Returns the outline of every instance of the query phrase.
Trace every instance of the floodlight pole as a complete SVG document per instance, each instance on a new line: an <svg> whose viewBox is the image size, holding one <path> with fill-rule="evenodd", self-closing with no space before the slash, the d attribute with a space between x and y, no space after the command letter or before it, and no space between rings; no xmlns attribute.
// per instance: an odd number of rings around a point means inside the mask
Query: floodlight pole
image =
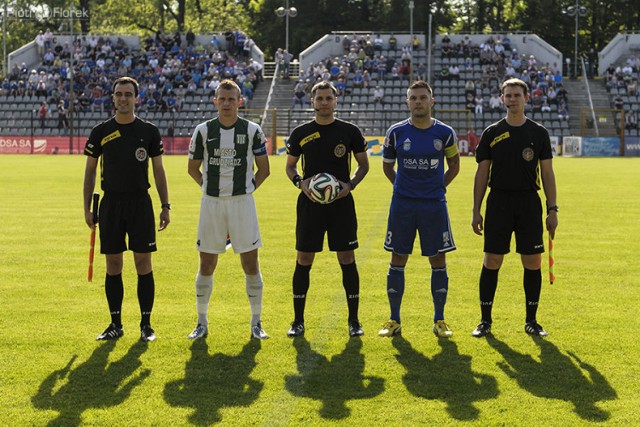
<svg viewBox="0 0 640 427"><path fill-rule="evenodd" d="M414 57L413 46L413 21L414 1L412 0L409 1L410 21L410 51L409 74L409 80L410 84L413 83L414 76L413 75L413 64L414 60L413 55Z"/></svg>
<svg viewBox="0 0 640 427"><path fill-rule="evenodd" d="M579 0L576 0L574 6L569 6L561 12L571 17L575 17L575 33L574 56L574 78L578 78L578 52L579 30L579 18L586 16L587 12L587 8L579 4Z"/></svg>
<svg viewBox="0 0 640 427"><path fill-rule="evenodd" d="M8 76L8 69L7 46L7 33L6 29L7 11L7 0L4 0L4 10L2 19L3 21L3 76L6 77Z"/></svg>
<svg viewBox="0 0 640 427"><path fill-rule="evenodd" d="M69 154L73 154L74 121L74 65L73 67L74 54L73 25L73 21L74 7L72 1L70 0L70 31L69 31L71 39L70 43L71 45L71 51L69 61L70 66L69 69L70 86L69 89Z"/></svg>
<svg viewBox="0 0 640 427"><path fill-rule="evenodd" d="M297 16L297 8L289 6L289 0L286 0L285 7L279 7L275 12L278 17L285 17L285 50L289 51L289 17L293 18Z"/></svg>

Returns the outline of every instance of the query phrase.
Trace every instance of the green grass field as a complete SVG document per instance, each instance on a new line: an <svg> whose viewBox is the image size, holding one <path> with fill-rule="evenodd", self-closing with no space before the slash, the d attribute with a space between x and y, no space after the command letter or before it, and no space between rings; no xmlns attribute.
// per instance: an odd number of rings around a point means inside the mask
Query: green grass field
<svg viewBox="0 0 640 427"><path fill-rule="evenodd" d="M159 250L154 256L156 300L152 321L159 339L147 346L138 341L138 312L132 255L125 256L124 337L115 343L94 341L110 320L103 289L104 258L97 253L94 283L86 283L89 234L82 213L83 156L0 156L0 425L25 426L225 425L356 425L360 426L467 425L495 426L638 425L640 421L640 347L638 343L640 295L640 159L556 159L554 163L559 188L560 222L555 243L556 283L548 286L546 256L543 268L544 284L538 319L550 333L548 339L532 339L523 332L524 304L519 256L509 254L501 271L494 315L494 338L477 340L469 335L479 319L477 282L482 260L482 241L470 228L474 159L463 158L461 172L449 189L448 198L457 250L448 255L450 290L446 314L455 336L441 342L433 336L428 260L414 255L408 264L403 312L403 336L392 339L378 338L377 329L389 317L385 283L389 257L382 247L391 187L382 175L380 158L371 158L371 172L355 193L359 217L360 248L356 252L361 281L361 317L366 335L361 339L348 339L345 299L335 255L325 251L315 258L307 307L305 339L292 341L285 334L292 317L291 280L294 264L295 188L285 179L283 157L271 158L272 175L256 194L264 244L260 254L265 286L263 323L271 338L261 343L249 340L249 309L238 256L228 253L221 257L216 274L210 314L210 334L206 341L191 343L186 337L195 324L194 278L198 267L195 239L200 193L187 174L187 158L165 156L173 208L170 227L158 235Z"/></svg>

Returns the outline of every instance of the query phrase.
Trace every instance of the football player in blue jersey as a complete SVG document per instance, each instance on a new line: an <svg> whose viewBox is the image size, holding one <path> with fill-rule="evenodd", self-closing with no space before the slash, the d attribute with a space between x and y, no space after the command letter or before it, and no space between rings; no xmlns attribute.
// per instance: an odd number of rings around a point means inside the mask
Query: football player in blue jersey
<svg viewBox="0 0 640 427"><path fill-rule="evenodd" d="M400 308L405 286L404 269L413 250L416 233L420 234L421 254L429 258L431 266L431 291L434 307L434 334L439 337L450 337L453 333L444 320L444 309L448 292L448 279L445 253L456 249L452 234L445 195L446 188L459 173L460 162L455 131L449 126L431 116L434 101L432 89L426 81L416 81L408 88L406 101L411 117L391 126L386 134L383 151L383 171L393 186L393 194L390 208L384 248L392 254L387 279L387 291L391 312L390 318L379 331L379 335L390 337L401 332Z"/></svg>

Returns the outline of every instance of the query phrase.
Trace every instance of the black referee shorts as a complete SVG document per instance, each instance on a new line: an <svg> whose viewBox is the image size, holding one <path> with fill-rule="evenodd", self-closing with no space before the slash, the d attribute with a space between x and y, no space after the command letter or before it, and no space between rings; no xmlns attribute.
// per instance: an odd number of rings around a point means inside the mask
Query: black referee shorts
<svg viewBox="0 0 640 427"><path fill-rule="evenodd" d="M322 252L325 232L327 234L330 251L346 251L353 250L358 247L357 232L357 220L353 196L350 194L329 204L321 204L312 202L301 191L297 203L296 250L303 252Z"/></svg>
<svg viewBox="0 0 640 427"><path fill-rule="evenodd" d="M129 249L134 252L141 253L147 253L156 251L155 219L151 198L148 193L141 193L133 195L125 194L113 194L105 193L99 208L99 225L101 249L102 254L117 254ZM128 235L128 247L124 237Z"/></svg>
<svg viewBox="0 0 640 427"><path fill-rule="evenodd" d="M516 241L516 252L525 255L544 253L542 214L542 206L540 198L537 192L506 192L492 189L487 198L484 222L484 251L489 253L502 254L510 253L511 234L515 231Z"/></svg>

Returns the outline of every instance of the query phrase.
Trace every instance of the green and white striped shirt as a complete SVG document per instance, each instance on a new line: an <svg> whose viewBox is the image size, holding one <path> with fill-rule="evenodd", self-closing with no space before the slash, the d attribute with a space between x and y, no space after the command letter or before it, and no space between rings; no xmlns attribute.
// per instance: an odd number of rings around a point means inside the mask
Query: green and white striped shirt
<svg viewBox="0 0 640 427"><path fill-rule="evenodd" d="M217 117L197 126L192 136L189 148L189 160L203 160L202 167L203 180L202 189L205 194L216 197L239 195L252 193L255 189L254 161L257 156L267 155L266 144L266 139L259 125L243 118L238 118L235 124L229 128L222 125Z"/></svg>

